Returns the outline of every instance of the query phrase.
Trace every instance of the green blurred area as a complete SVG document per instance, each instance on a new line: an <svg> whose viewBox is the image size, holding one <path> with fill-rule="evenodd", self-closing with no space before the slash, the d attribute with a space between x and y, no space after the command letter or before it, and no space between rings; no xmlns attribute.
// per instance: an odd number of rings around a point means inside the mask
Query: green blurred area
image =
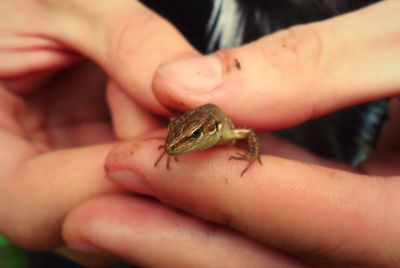
<svg viewBox="0 0 400 268"><path fill-rule="evenodd" d="M11 243L4 237L0 235L0 268L24 268L28 267L26 257L23 251L19 248Z"/></svg>

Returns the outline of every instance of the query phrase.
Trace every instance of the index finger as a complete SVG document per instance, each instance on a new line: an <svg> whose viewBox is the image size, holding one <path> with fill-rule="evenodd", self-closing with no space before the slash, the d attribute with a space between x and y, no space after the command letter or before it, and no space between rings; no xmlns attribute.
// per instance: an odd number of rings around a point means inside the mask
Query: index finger
<svg viewBox="0 0 400 268"><path fill-rule="evenodd" d="M133 191L153 196L168 204L179 208L205 219L227 225L265 243L304 256L345 261L349 263L386 265L392 262L395 257L396 241L399 241L397 224L399 216L398 199L394 193L400 186L398 181L372 177L271 156L262 156L263 166L255 165L242 177L239 175L244 166L227 160L234 151L224 148L217 148L204 152L197 152L182 156L179 162L168 171L161 166L155 168L152 161L144 161L144 159L156 159L159 154L156 142L146 141L136 141L135 143L118 147L109 155L106 165L108 177ZM132 150L131 155L126 150Z"/></svg>

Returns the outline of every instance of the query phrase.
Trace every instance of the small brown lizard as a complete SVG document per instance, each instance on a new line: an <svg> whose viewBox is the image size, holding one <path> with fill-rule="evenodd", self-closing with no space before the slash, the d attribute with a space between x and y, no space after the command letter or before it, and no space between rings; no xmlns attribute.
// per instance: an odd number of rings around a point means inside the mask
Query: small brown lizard
<svg viewBox="0 0 400 268"><path fill-rule="evenodd" d="M246 168L241 172L241 176L247 171L256 159L262 164L260 157L260 147L257 138L253 129L247 128L235 128L232 122L222 111L219 107L213 104L206 104L188 111L174 120L170 121L168 128L168 133L166 143L159 148L164 148L164 151L157 160L154 165L156 166L167 152L169 156L167 160L167 168L169 168L170 158L173 155L177 161L176 156L195 150L204 150L216 145L225 144L229 144L234 145L235 141L239 139L247 139L249 151L245 153L241 152L234 156L230 156L229 159L242 160L248 161Z"/></svg>

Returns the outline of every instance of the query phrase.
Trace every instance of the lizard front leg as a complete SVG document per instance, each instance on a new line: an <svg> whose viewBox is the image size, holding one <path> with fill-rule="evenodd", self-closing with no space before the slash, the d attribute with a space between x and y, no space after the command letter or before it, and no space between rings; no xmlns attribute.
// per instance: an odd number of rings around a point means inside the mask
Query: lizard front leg
<svg viewBox="0 0 400 268"><path fill-rule="evenodd" d="M235 156L231 156L230 155L229 160L244 160L248 161L248 164L245 169L241 172L241 177L247 171L256 159L259 161L260 165L262 165L261 159L260 156L260 146L256 135L253 129L247 128L243 128L241 129L232 129L229 134L230 138L234 140L241 139L246 139L247 141L249 150L245 153L240 152Z"/></svg>
<svg viewBox="0 0 400 268"><path fill-rule="evenodd" d="M168 155L164 145L160 145L158 148L160 151L160 149L164 150L162 152L154 164L154 167L157 167L158 163L161 161L165 154L166 155L167 153L167 156L166 169L169 170L171 158L172 156L177 163L178 161L178 160L177 156L174 156Z"/></svg>

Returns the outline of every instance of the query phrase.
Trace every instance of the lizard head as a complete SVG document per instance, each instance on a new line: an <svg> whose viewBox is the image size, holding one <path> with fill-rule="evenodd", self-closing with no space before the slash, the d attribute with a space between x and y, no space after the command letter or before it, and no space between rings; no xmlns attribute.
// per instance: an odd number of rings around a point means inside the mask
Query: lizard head
<svg viewBox="0 0 400 268"><path fill-rule="evenodd" d="M220 142L222 124L213 113L204 113L204 111L194 110L184 114L180 117L171 121L168 127L168 134L165 146L166 152L170 155L180 155L191 151L208 149Z"/></svg>

